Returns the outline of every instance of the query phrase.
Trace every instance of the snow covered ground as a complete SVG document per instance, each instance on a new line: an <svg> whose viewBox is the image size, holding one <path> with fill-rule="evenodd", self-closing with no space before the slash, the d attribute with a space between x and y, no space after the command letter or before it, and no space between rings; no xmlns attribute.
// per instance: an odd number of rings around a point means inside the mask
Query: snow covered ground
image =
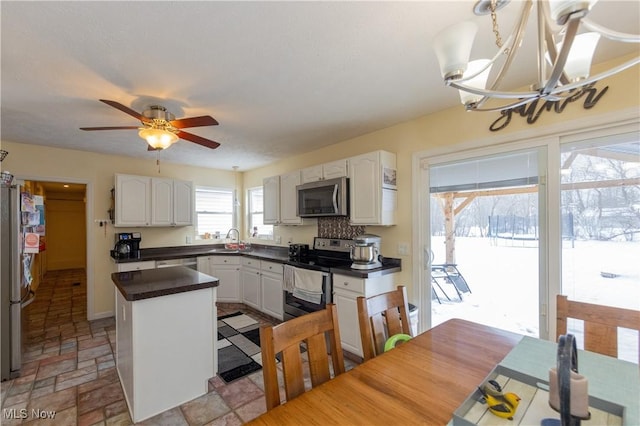
<svg viewBox="0 0 640 426"><path fill-rule="evenodd" d="M440 279L440 284L452 301L448 301L439 288L435 289L442 303L432 299L432 324L436 325L454 317L461 318L532 336L539 336L538 289L538 252L536 241L520 241L494 240L487 238L458 238L456 240L456 262L459 270L469 285L471 293L464 293L460 302L453 286ZM575 300L640 310L640 242L580 241L575 241L573 248L570 241L563 244L563 293ZM619 344L622 353L621 358L636 362L638 358L638 333L624 330L619 336ZM445 263L444 237L434 237L432 244L434 255L434 264ZM572 331L580 342L580 328Z"/></svg>

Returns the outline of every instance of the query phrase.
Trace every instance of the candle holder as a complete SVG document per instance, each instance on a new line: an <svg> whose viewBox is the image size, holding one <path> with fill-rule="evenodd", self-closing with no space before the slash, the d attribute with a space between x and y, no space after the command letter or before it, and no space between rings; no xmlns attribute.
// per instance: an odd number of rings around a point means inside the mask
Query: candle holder
<svg viewBox="0 0 640 426"><path fill-rule="evenodd" d="M543 419L542 426L553 426L557 425L568 426L579 426L582 420L590 419L588 396L588 382L586 378L578 373L578 356L575 338L572 334L559 336L557 358L557 367L549 370L549 405L556 411L560 413L561 419Z"/></svg>

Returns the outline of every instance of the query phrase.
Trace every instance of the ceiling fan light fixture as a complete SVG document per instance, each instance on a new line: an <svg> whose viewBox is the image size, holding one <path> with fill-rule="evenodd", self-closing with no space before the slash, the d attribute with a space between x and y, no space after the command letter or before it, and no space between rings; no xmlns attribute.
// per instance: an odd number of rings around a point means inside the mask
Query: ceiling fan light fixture
<svg viewBox="0 0 640 426"><path fill-rule="evenodd" d="M179 137L174 133L164 129L154 128L142 128L139 132L139 136L147 142L152 148L157 149L165 149L169 147L174 143L178 141Z"/></svg>

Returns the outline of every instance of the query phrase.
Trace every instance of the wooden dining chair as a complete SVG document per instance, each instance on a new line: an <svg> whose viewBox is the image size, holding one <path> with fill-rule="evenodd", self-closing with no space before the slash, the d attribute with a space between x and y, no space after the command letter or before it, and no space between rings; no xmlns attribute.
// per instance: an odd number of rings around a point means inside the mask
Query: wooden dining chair
<svg viewBox="0 0 640 426"><path fill-rule="evenodd" d="M640 331L640 311L594 304L569 300L566 295L557 295L557 313L556 338L567 333L567 318L584 320L584 349L590 351L618 358L617 331L618 327L626 328ZM640 364L640 342L639 345L639 356L638 361Z"/></svg>
<svg viewBox="0 0 640 426"><path fill-rule="evenodd" d="M357 304L360 332L363 350L363 357L365 361L373 358L383 352L387 339L398 334L406 334L412 336L409 320L409 310L405 286L398 286L396 290L367 298L360 295L357 299Z"/></svg>
<svg viewBox="0 0 640 426"><path fill-rule="evenodd" d="M281 353L286 399L288 401L304 393L305 389L302 356L300 346L301 342L306 342L306 352L308 356L308 368L311 380L311 386L315 387L331 379L331 373L329 367L329 351L335 377L345 371L343 354L341 346L336 306L328 303L325 310L307 314L274 326L263 326L260 330L260 339L267 411L281 405L276 363L276 355ZM327 340L330 345L327 349Z"/></svg>

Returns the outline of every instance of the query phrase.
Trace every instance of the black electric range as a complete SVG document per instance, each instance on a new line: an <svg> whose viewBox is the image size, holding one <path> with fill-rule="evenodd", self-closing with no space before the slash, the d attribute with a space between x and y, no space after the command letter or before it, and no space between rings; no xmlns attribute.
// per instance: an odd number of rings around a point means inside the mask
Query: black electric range
<svg viewBox="0 0 640 426"><path fill-rule="evenodd" d="M302 253L295 258L290 258L287 264L296 267L326 272L329 272L331 268L342 267L349 267L352 263L350 256L351 246L353 244L352 240L346 239L337 239L314 237L313 249L308 250L306 253Z"/></svg>

